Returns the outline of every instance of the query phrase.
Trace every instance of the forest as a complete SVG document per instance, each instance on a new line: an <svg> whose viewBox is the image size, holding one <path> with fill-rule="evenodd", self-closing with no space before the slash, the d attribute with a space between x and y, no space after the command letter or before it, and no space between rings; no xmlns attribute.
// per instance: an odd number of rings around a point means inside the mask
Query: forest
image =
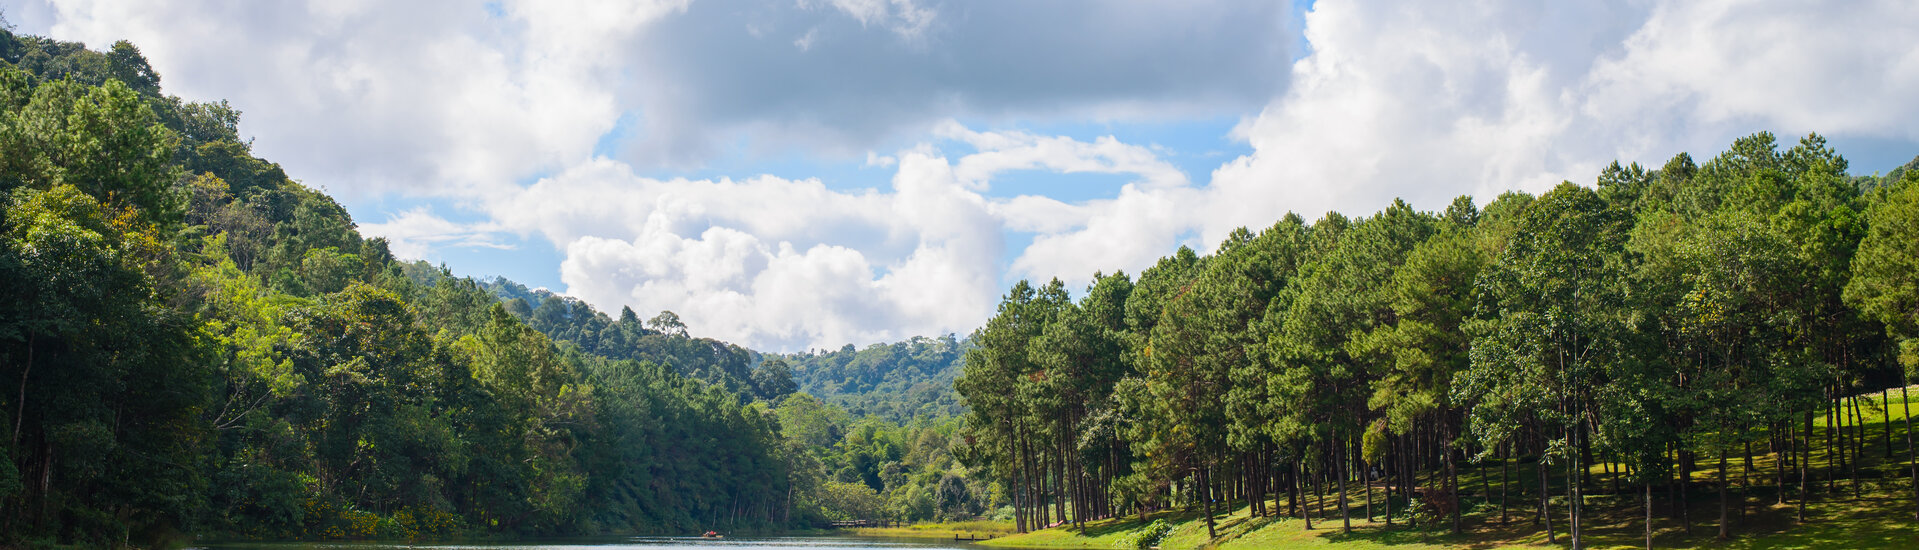
<svg viewBox="0 0 1919 550"><path fill-rule="evenodd" d="M1137 275L1098 273L1078 296L1059 281L1015 284L977 332L776 355L693 335L674 313L601 312L579 299L393 256L385 239L363 237L341 204L255 154L233 106L174 98L136 46L122 41L105 50L12 32L0 21L0 429L0 547L165 545L185 540L430 540L622 533L781 532L843 519L1006 520L1022 531L1173 510L1235 508L1350 527L1355 517L1459 528L1471 513L1532 522L1552 540L1579 542L1593 513L1626 510L1661 525L1708 526L1731 538L1749 507L1806 505L1892 491L1919 521L1919 470L1904 387L1919 367L1919 160L1883 175L1851 176L1847 161L1816 134L1789 144L1757 132L1703 163L1681 153L1656 169L1613 163L1593 181L1421 211L1399 201L1368 217L1280 215L1270 228L1234 231L1209 255L1183 247ZM1866 430L1898 413L1900 430Z"/></svg>
<svg viewBox="0 0 1919 550"><path fill-rule="evenodd" d="M240 113L225 102L193 103L162 93L159 76L135 46L123 41L100 53L81 44L13 34L0 23L0 305L0 547L160 545L190 537L287 540L378 539L390 540L810 528L831 519L969 517L986 512L988 491L950 454L959 423L951 414L907 415L957 400L949 388L896 408L871 382L843 391L813 364L892 370L890 347L782 359L692 335L670 311L642 320L629 308L614 318L575 300L500 279L459 278L443 267L396 259L383 239L362 237L341 205L254 154L239 130ZM950 338L899 345L951 379L960 345ZM898 412L865 416L797 391L799 383L835 385L821 396Z"/></svg>
<svg viewBox="0 0 1919 550"><path fill-rule="evenodd" d="M1919 519L1919 481L1910 416L1904 387L1919 367L1919 159L1884 176L1849 176L1847 161L1815 134L1789 146L1758 132L1701 164L1683 152L1656 169L1613 163L1590 186L1564 183L1538 196L1511 191L1482 204L1461 196L1441 211L1418 211L1400 200L1367 217L1285 215L1265 230L1237 229L1208 256L1183 247L1137 276L1098 274L1076 301L1058 280L1040 286L1020 281L1006 293L995 316L975 333L956 387L967 409L964 452L1010 489L1019 531L1179 507L1202 508L1210 536L1219 507L1247 506L1254 516L1289 516L1350 530L1358 515L1460 529L1467 507L1504 520L1526 515L1549 541L1580 547L1592 505L1642 518L1649 548L1656 525L1712 525L1719 539L1731 537L1752 503L1795 506L1803 524L1808 501L1856 499L1864 487L1901 496L1908 520ZM1716 517L1693 517L1700 500L1715 503ZM1459 476L1470 468L1480 483L1462 487ZM1901 427L1869 433L1868 420Z"/></svg>

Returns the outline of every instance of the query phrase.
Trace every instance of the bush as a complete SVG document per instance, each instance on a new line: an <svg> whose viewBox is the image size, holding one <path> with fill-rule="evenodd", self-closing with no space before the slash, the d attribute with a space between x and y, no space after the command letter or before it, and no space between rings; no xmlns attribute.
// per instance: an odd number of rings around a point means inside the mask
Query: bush
<svg viewBox="0 0 1919 550"><path fill-rule="evenodd" d="M1163 519L1156 519L1145 527L1121 538L1116 542L1116 547L1122 550L1134 550L1152 548L1158 546L1174 528Z"/></svg>

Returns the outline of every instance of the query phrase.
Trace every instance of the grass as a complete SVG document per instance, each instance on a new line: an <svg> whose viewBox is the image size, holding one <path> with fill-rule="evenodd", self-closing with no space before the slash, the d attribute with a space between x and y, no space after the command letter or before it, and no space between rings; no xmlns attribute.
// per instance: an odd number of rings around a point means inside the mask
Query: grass
<svg viewBox="0 0 1919 550"><path fill-rule="evenodd" d="M1814 418L1812 462L1812 498L1804 525L1798 522L1795 505L1781 505L1775 483L1777 455L1758 442L1749 469L1742 448L1727 456L1732 539L1717 541L1719 506L1717 456L1701 456L1685 508L1693 527L1687 534L1661 487L1655 487L1654 548L1799 549L1824 548L1919 548L1919 532L1905 443L1904 402L1896 388L1884 403L1876 393L1862 396L1863 427L1845 421L1848 437L1861 436L1865 445L1857 463L1858 481L1849 480L1852 468L1838 468L1826 445L1825 415ZM1395 501L1396 525L1388 529L1382 521L1365 521L1363 487L1349 490L1354 530L1342 532L1335 504L1329 502L1330 518L1316 519L1310 531L1301 519L1289 517L1252 517L1247 505L1215 516L1218 537L1208 537L1202 514L1196 511L1167 511L1140 519L1132 516L1088 523L1084 536L1069 526L993 539L982 544L995 547L1053 549L1112 548L1154 519L1164 519L1176 527L1160 545L1166 550L1211 548L1224 550L1318 548L1345 550L1507 549L1547 547L1543 531L1533 523L1537 477L1532 463L1514 463L1508 494L1510 522L1501 524L1498 509L1500 466L1497 462L1479 466L1463 465L1460 470L1464 533L1454 536L1442 525L1407 526L1402 501ZM1593 549L1644 548L1643 489L1620 481L1621 494L1611 494L1612 478L1602 463L1591 468L1593 495L1586 498L1585 545ZM1565 497L1552 498L1557 547L1568 547ZM1563 467L1552 475L1552 492L1563 495ZM1789 472L1788 499L1797 497L1797 472ZM1490 494L1481 493L1481 475L1491 486ZM1891 435L1892 459L1887 459L1885 440Z"/></svg>
<svg viewBox="0 0 1919 550"><path fill-rule="evenodd" d="M960 522L919 523L905 526L876 528L856 528L843 531L858 536L897 538L914 538L952 540L956 538L974 539L1003 537L1015 533L1016 529L1013 523L1009 521L976 520Z"/></svg>

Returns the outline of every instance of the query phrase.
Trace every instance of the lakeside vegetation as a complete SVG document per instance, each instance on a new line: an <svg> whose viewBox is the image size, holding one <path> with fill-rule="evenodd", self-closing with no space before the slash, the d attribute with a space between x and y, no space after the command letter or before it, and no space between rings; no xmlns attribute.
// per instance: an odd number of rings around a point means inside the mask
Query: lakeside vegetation
<svg viewBox="0 0 1919 550"><path fill-rule="evenodd" d="M1498 465L1507 516L1534 518L1542 541L1586 547L1594 519L1636 513L1646 548L1666 525L1712 525L1719 541L1777 523L1777 518L1740 522L1747 501L1793 505L1792 521L1818 523L1814 508L1859 501L1865 483L1902 486L1907 498L1879 502L1919 519L1919 470L1904 392L1919 362L1919 161L1884 176L1850 177L1846 159L1813 134L1786 148L1762 131L1701 164L1682 152L1657 169L1613 163L1589 187L1566 182L1540 196L1510 191L1482 205L1463 195L1442 211L1418 211L1399 200L1368 218L1329 213L1315 223L1291 213L1264 231L1236 230L1209 256L1184 247L1139 275L1102 274L1075 300L1060 282L1014 284L991 320L975 333L957 388L967 407L967 456L1009 486L1020 532L1177 508L1201 510L1207 539L1221 534L1212 516L1221 502L1249 502L1252 515L1351 530L1355 505L1320 518L1302 511L1325 502L1362 502L1367 516L1464 533L1476 472ZM1899 429L1889 431L1876 404L1897 390ZM1702 497L1718 505L1695 511Z"/></svg>
<svg viewBox="0 0 1919 550"><path fill-rule="evenodd" d="M477 280L393 256L383 239L362 237L341 205L257 156L240 133L240 113L225 103L196 103L163 94L159 76L130 42L102 51L40 37L15 35L0 21L0 276L0 511L0 547L165 545L192 537L292 540L426 540L626 533L766 532L814 528L828 520L862 518L933 519L989 513L989 487L951 457L957 420L910 413L939 408L941 391L897 414L855 415L796 389L832 381L794 371L785 360L691 334L670 311L643 320L629 308L611 317L581 302L496 279ZM948 372L960 344L951 338L898 345L945 359ZM823 392L827 398L862 396L878 410L889 387L882 374L879 385ZM878 349L795 357L798 364L882 352ZM868 359L859 368L888 370Z"/></svg>
<svg viewBox="0 0 1919 550"><path fill-rule="evenodd" d="M383 239L362 237L339 203L255 155L231 106L169 97L137 47L121 41L104 52L6 30L0 25L0 333L0 547L165 545L196 536L290 540L429 540L616 533L779 532L846 518L941 522L856 532L879 536L994 536L993 546L1281 548L1335 543L1352 548L1574 543L1589 546L1907 546L1918 544L1919 476L1906 401L1919 345L1919 165L1861 178L1816 135L1788 147L1757 133L1701 165L1681 154L1659 169L1611 165L1591 187L1566 184L1538 197L1509 192L1482 206L1465 197L1436 213L1397 203L1369 218L1283 216L1269 230L1235 232L1210 256L1184 248L1137 277L1101 274L1077 300L1059 283L1018 285L979 332L828 351L770 355L690 333L672 312L608 314L568 297L393 257Z"/></svg>

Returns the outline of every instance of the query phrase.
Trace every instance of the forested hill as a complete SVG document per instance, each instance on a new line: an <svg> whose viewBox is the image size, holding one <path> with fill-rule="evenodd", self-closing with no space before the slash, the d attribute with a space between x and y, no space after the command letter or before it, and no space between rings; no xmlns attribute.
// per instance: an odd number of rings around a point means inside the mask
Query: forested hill
<svg viewBox="0 0 1919 550"><path fill-rule="evenodd" d="M665 310L643 322L631 308L624 307L616 320L581 300L496 277L474 281L503 303L506 310L555 341L571 343L586 352L611 358L648 361L671 367L683 374L746 396L775 400L799 390L843 409L853 419L872 417L903 424L918 418L933 420L956 416L964 411L952 386L969 343L952 335L935 338L921 337L859 349L850 344L836 351L812 351L788 354L764 354L716 339L693 337L674 313ZM419 260L402 266L406 274L418 284L430 286L447 277L445 271Z"/></svg>
<svg viewBox="0 0 1919 550"><path fill-rule="evenodd" d="M918 417L937 418L962 414L964 409L951 385L960 371L966 351L972 348L970 340L957 340L952 334L937 338L917 337L897 343L873 345L859 350L850 344L835 351L813 351L772 357L790 364L800 391L820 397L845 409L857 416L874 416L902 423Z"/></svg>
<svg viewBox="0 0 1919 550"><path fill-rule="evenodd" d="M986 485L970 481L952 456L954 422L908 428L856 419L792 390L745 349L687 335L670 315L643 322L629 311L613 320L565 299L507 300L476 280L394 259L383 239L363 237L340 204L254 154L240 132L240 113L224 103L196 103L163 94L160 78L135 46L121 41L102 53L77 44L12 34L0 20L0 433L0 547L164 545L186 534L274 539L411 538L688 531L809 526L828 518L978 514Z"/></svg>
<svg viewBox="0 0 1919 550"><path fill-rule="evenodd" d="M760 353L719 340L691 336L675 314L665 311L643 321L629 308L623 308L618 319L612 318L580 300L541 289L533 289L502 277L468 280L496 298L508 312L555 341L569 343L584 352L609 358L645 361L671 367L681 374L750 398L777 400L795 391L793 379L783 364L763 362ZM445 271L422 261L405 264L402 269L415 283L432 287L450 276Z"/></svg>

